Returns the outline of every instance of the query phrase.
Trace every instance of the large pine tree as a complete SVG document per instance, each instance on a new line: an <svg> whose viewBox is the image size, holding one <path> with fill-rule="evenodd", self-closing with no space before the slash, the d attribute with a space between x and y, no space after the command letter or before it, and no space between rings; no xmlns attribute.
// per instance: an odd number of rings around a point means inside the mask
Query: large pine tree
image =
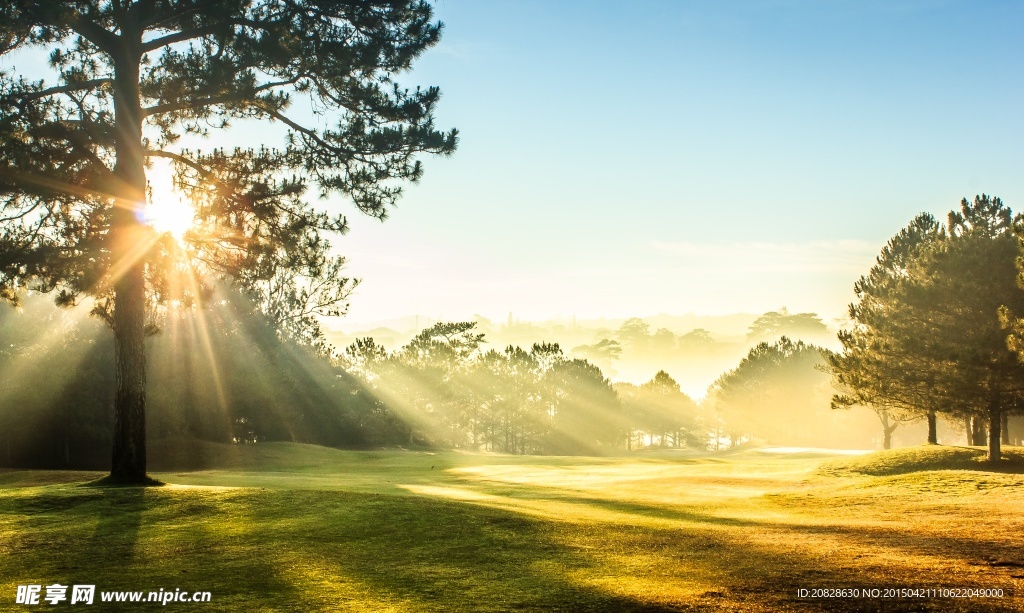
<svg viewBox="0 0 1024 613"><path fill-rule="evenodd" d="M906 292L917 280L918 262L923 252L945 238L945 229L931 214L921 213L896 234L882 250L871 269L853 285L857 300L849 306L850 319L854 324L850 329L840 331L839 336L844 351L827 355L835 386L844 392L833 397L833 408L846 408L857 405L871 407L878 415L884 430L884 448L889 449L890 435L900 422L928 417L930 442L934 442L935 407L933 371L922 367L919 350L913 347L922 321L927 321L928 315L908 302Z"/></svg>
<svg viewBox="0 0 1024 613"><path fill-rule="evenodd" d="M115 334L117 383L112 479L128 482L145 482L145 335L147 307L166 294L168 253L177 250L198 273L228 275L248 291L262 308L297 335L315 333L315 314L335 312L352 284L338 274L342 260L331 255L327 237L347 230L343 214L310 204L306 192L343 194L365 213L383 219L401 192L401 183L420 178L419 152L452 153L457 134L435 129L432 116L440 94L436 88L406 90L396 80L422 52L438 42L441 30L428 3L415 0L71 0L17 0L0 5L0 51L16 56L24 50L47 51L57 79L50 84L31 75L5 74L0 79L0 294L13 301L24 288L56 292L58 303L73 303L82 293L96 298L96 312L110 322ZM155 157L173 163L176 184L196 206L197 229L186 236L186 247L176 248L140 220L147 197L147 167ZM279 125L282 135L279 147L196 149L203 137L221 132L231 121ZM182 292L197 300L203 283L194 281Z"/></svg>
<svg viewBox="0 0 1024 613"><path fill-rule="evenodd" d="M864 404L921 413L940 413L955 417L968 417L989 423L989 460L998 460L1001 455L1001 429L1004 416L1024 399L1024 366L1009 346L1000 312L1024 312L1024 292L1017 286L1015 262L1018 256L1012 212L997 198L981 195L970 201L963 199L959 211L951 211L945 228L928 215L921 215L889 242L869 274L855 284L858 301L850 308L855 327L839 335L845 350L831 359L832 372L848 394L834 399L839 405Z"/></svg>

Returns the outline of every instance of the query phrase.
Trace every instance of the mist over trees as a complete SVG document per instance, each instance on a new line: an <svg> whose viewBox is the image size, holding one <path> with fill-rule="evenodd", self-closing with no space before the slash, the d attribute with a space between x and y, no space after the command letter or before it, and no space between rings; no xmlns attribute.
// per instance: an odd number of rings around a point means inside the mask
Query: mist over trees
<svg viewBox="0 0 1024 613"><path fill-rule="evenodd" d="M802 313L790 314L787 309L783 308L778 311L768 312L758 317L751 325L747 334L747 339L754 342L774 341L784 336L790 338L811 342L819 342L831 338L832 334L818 315L814 313Z"/></svg>
<svg viewBox="0 0 1024 613"><path fill-rule="evenodd" d="M722 375L709 389L708 399L720 420L718 431L733 443L749 440L758 440L778 445L819 447L824 446L863 447L870 441L865 438L865 422L863 418L829 410L833 390L829 376L823 369L827 353L815 346L783 337L774 343L762 342L753 347L737 367Z"/></svg>
<svg viewBox="0 0 1024 613"><path fill-rule="evenodd" d="M774 343L763 342L752 348L738 366L718 378L700 404L683 392L673 376L662 370L644 384L610 383L600 368L585 360L566 357L558 344L539 342L526 349L510 345L502 351L482 348L487 336L477 332L476 322L441 323L422 331L407 344L389 353L371 338L357 340L345 350L342 362L351 372L358 372L384 412L392 412L409 426L407 443L522 454L592 454L648 448L705 449L749 442L807 446L874 447L878 432L871 416L831 410L831 399L835 391L825 367L825 349L783 337ZM626 348L658 342L640 319L626 320L619 337ZM618 340L598 345L616 351ZM690 336L703 341L704 333Z"/></svg>
<svg viewBox="0 0 1024 613"><path fill-rule="evenodd" d="M166 310L159 320L159 333L148 338L151 410L147 435L159 445L152 458L156 465L189 465L188 453L168 454L168 449L191 449L195 440L245 445L274 441L308 442L347 448L383 447L447 448L521 454L604 454L651 449L715 449L743 443L872 448L882 439L870 412L833 411L829 404L834 390L821 366L827 353L810 344L785 338L756 345L738 365L721 375L700 403L682 391L675 378L662 369L642 384L612 383L597 365L565 354L556 343L539 342L523 347L491 348L475 322L441 322L425 329L393 351L366 337L333 354L280 335L272 320L243 295L226 287L215 287L205 309ZM86 308L60 309L35 294L20 308L0 311L0 363L6 374L0 406L0 450L7 465L98 468L103 466L112 431L113 380L109 369L111 337L99 320L87 316ZM903 443L921 441L925 435L909 432Z"/></svg>
<svg viewBox="0 0 1024 613"><path fill-rule="evenodd" d="M660 371L650 381L638 386L627 383L617 383L613 386L622 400L624 419L627 426L626 450L648 446L703 449L707 447L710 420L699 405L681 390L678 383L665 371Z"/></svg>
<svg viewBox="0 0 1024 613"><path fill-rule="evenodd" d="M166 308L157 313L157 333L147 338L151 409L146 434L160 445L150 458L158 465L167 465L170 448L189 449L193 441L251 444L273 441L307 442L350 448L391 446L465 449L521 454L603 454L642 449L704 449L727 440L723 428L728 424L736 442L749 439L774 443L765 431L739 426L736 415L728 419L712 401L695 402L664 369L642 384L611 383L599 366L564 353L557 343L538 342L522 347L491 348L476 322L441 322L424 329L394 351L366 337L339 351L284 335L253 301L228 286L213 286L202 308ZM30 294L19 309L0 311L0 344L6 376L0 406L0 447L5 465L102 468L113 427L111 408L115 384L110 369L112 340L102 321L89 316L85 306L59 310L42 295ZM699 332L681 336L705 344L709 335ZM655 344L654 334L632 338L633 343ZM786 407L765 408L786 420ZM171 454L181 464L189 453ZM828 444L832 439L823 435L816 444ZM817 408L829 415L827 403Z"/></svg>

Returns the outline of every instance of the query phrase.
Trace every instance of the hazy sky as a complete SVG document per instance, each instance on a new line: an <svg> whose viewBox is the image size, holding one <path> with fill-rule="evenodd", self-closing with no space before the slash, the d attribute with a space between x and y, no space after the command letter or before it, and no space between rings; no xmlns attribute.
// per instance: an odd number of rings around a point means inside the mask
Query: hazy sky
<svg viewBox="0 0 1024 613"><path fill-rule="evenodd" d="M746 2L495 2L439 0L436 15L447 24L442 44L421 58L409 82L440 85L444 93L437 124L461 129L460 150L450 159L425 159L426 173L384 224L351 215L353 231L337 243L350 258L350 272L365 279L341 328L405 313L456 319L478 313L501 319L510 311L523 318L670 313L760 312L781 306L839 317L852 297L852 283L891 235L923 209L942 215L965 197L982 191L1000 196L1016 210L1024 206L1024 72L1024 3L952 1Z"/></svg>

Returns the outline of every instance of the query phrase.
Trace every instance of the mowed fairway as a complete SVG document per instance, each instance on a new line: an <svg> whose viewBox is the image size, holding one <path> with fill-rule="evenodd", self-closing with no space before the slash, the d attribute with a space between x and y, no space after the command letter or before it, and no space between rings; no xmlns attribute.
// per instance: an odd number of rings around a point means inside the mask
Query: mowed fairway
<svg viewBox="0 0 1024 613"><path fill-rule="evenodd" d="M1024 570L1024 454L1011 448L1013 460L997 472L983 470L978 449L925 447L868 456L752 450L722 455L653 454L619 458L532 457L391 451L353 452L285 443L240 447L205 445L191 448L178 464L205 463L220 455L219 470L154 473L169 485L157 488L83 487L101 473L0 471L0 610L13 609L17 584L96 584L98 590L199 590L212 592L211 604L167 604L167 610L511 611L515 610L673 611L678 610L766 611L865 610L961 611L1024 610ZM993 588L1004 590L1004 598L799 598L799 588ZM121 605L121 610L158 606Z"/></svg>

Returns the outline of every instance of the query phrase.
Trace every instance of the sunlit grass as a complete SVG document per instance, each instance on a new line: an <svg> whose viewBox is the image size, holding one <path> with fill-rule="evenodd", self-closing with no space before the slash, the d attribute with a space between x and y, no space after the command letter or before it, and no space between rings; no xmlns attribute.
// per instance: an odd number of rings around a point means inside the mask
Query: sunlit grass
<svg viewBox="0 0 1024 613"><path fill-rule="evenodd" d="M877 476L903 474L915 472L942 470L971 470L1024 472L1024 453L1018 448L1005 448L1002 460L994 465L987 461L987 450L979 447L958 447L924 445L885 452L877 452L859 457L829 462L822 465L820 470L822 474L838 476L859 474Z"/></svg>
<svg viewBox="0 0 1024 613"><path fill-rule="evenodd" d="M860 466L923 453L959 457L957 448L927 448L856 457L750 451L724 456L685 454L616 458L528 457L482 454L381 451L351 452L283 443L236 447L195 443L171 464L214 467L203 471L156 473L169 486L143 489L88 488L77 484L96 477L92 473L0 472L0 601L10 602L18 583L91 582L108 589L188 588L212 591L217 610L354 610L358 611L547 610L651 611L697 609L731 611L822 610L1023 610L1021 599L811 602L796 597L800 587L986 587L1024 590L1024 557L1017 542L1024 531L1024 474L955 469L874 476L855 471Z"/></svg>

